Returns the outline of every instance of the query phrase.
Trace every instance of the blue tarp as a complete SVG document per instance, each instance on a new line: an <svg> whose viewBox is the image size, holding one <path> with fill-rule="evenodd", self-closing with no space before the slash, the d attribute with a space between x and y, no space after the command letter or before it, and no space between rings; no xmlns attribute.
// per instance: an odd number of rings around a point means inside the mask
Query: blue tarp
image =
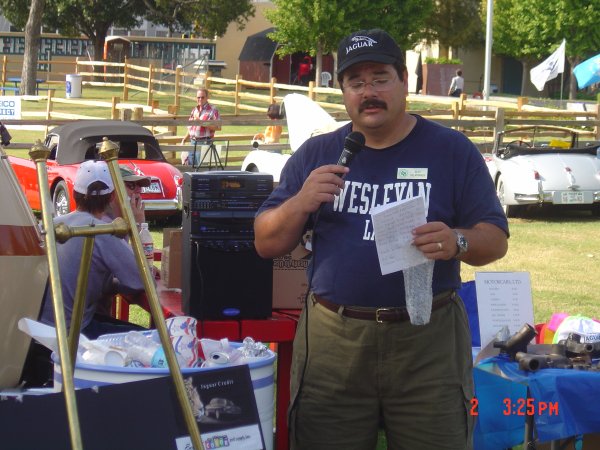
<svg viewBox="0 0 600 450"><path fill-rule="evenodd" d="M475 431L475 450L499 450L514 446L522 442L524 438L524 428L527 411L527 398L531 399L530 403L537 436L540 442L545 442L585 434L600 432L600 414L598 414L598 399L600 399L600 372L584 371L568 369L545 369L529 373L518 370L517 363L510 361L506 356L498 356L484 361L474 369L475 389L478 402L478 419ZM526 395L529 387L529 397Z"/></svg>

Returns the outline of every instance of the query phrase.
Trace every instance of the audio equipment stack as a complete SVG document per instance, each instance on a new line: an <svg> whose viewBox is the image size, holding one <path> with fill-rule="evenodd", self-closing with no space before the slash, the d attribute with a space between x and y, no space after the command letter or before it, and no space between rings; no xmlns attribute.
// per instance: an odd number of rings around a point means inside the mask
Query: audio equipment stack
<svg viewBox="0 0 600 450"><path fill-rule="evenodd" d="M216 171L212 172L184 172L183 195L182 241L182 300L184 313L199 319L262 319L270 316L272 308L273 260L260 258L254 247L254 217L258 209L273 189L273 176L268 174L236 171Z"/></svg>

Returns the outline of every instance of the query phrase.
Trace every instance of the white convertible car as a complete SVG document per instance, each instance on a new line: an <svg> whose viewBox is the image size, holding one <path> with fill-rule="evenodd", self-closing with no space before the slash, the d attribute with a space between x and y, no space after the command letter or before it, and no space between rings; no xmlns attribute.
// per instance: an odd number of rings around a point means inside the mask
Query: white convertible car
<svg viewBox="0 0 600 450"><path fill-rule="evenodd" d="M283 98L283 109L287 123L290 148L292 152L296 151L301 144L310 137L324 132L331 131L341 126L347 122L338 122L320 106L306 96L299 94L289 94ZM262 150L258 148L249 152L242 164L241 170L245 171L269 173L273 175L275 183L279 181L281 170L291 155L273 151Z"/></svg>
<svg viewBox="0 0 600 450"><path fill-rule="evenodd" d="M530 126L502 132L497 134L492 153L484 156L497 190L497 194L507 216L512 218L529 205L543 206L554 205L564 208L583 209L591 210L594 215L600 215L600 144L596 143L583 146L578 146L578 137L576 131L559 127L541 126ZM557 135L561 133L569 135L568 141L554 138L542 143L538 135L543 132L546 136L550 133Z"/></svg>

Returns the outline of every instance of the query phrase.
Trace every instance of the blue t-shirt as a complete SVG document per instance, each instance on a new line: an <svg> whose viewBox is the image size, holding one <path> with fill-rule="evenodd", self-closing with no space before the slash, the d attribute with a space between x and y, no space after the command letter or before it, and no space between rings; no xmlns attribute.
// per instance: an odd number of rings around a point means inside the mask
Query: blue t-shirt
<svg viewBox="0 0 600 450"><path fill-rule="evenodd" d="M112 235L102 234L96 236L92 256L90 268L87 277L87 290L81 327L82 331L90 324L96 311L98 303L105 297L104 291L107 286L113 288L113 277L117 279L118 283L114 288L124 294L140 292L144 290L144 284L140 274L132 248L125 240ZM69 328L73 311L84 241L84 237L74 237L63 243L59 243L56 248L59 267L66 324ZM74 227L105 223L86 212L74 211L66 215L59 216L54 219L55 224L61 223ZM54 326L55 319L51 292L48 288L44 302L40 322Z"/></svg>
<svg viewBox="0 0 600 450"><path fill-rule="evenodd" d="M316 293L338 304L362 306L405 306L403 272L382 275L377 254L370 211L375 206L423 195L428 222L440 221L452 228L469 228L480 222L492 223L508 233L508 224L498 200L493 182L480 152L464 135L416 115L417 123L409 135L397 144L385 149L371 149L366 147L356 155L345 178L345 187L334 203L323 204L313 234L313 258L309 272L313 270L310 288ZM345 137L351 132L351 123L338 130L309 139L289 159L282 172L280 184L257 212L277 206L298 192L311 171L323 165L336 163L343 147ZM460 287L460 261L453 259L449 261L435 261L433 280L433 294ZM401 169L418 169L405 171Z"/></svg>

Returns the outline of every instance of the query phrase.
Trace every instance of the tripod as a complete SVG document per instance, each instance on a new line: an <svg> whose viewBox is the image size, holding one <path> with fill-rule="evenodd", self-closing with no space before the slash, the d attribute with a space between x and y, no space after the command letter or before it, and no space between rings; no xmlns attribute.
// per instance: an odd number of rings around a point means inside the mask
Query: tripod
<svg viewBox="0 0 600 450"><path fill-rule="evenodd" d="M206 139L204 140L193 140L194 148L192 154L192 167L197 171L204 163L207 158L206 167L211 170L214 163L214 167L222 170L226 169L222 162L216 147L212 139ZM202 156L202 147L200 150L201 158L198 163L197 150L197 145L204 146L208 145L208 148Z"/></svg>

